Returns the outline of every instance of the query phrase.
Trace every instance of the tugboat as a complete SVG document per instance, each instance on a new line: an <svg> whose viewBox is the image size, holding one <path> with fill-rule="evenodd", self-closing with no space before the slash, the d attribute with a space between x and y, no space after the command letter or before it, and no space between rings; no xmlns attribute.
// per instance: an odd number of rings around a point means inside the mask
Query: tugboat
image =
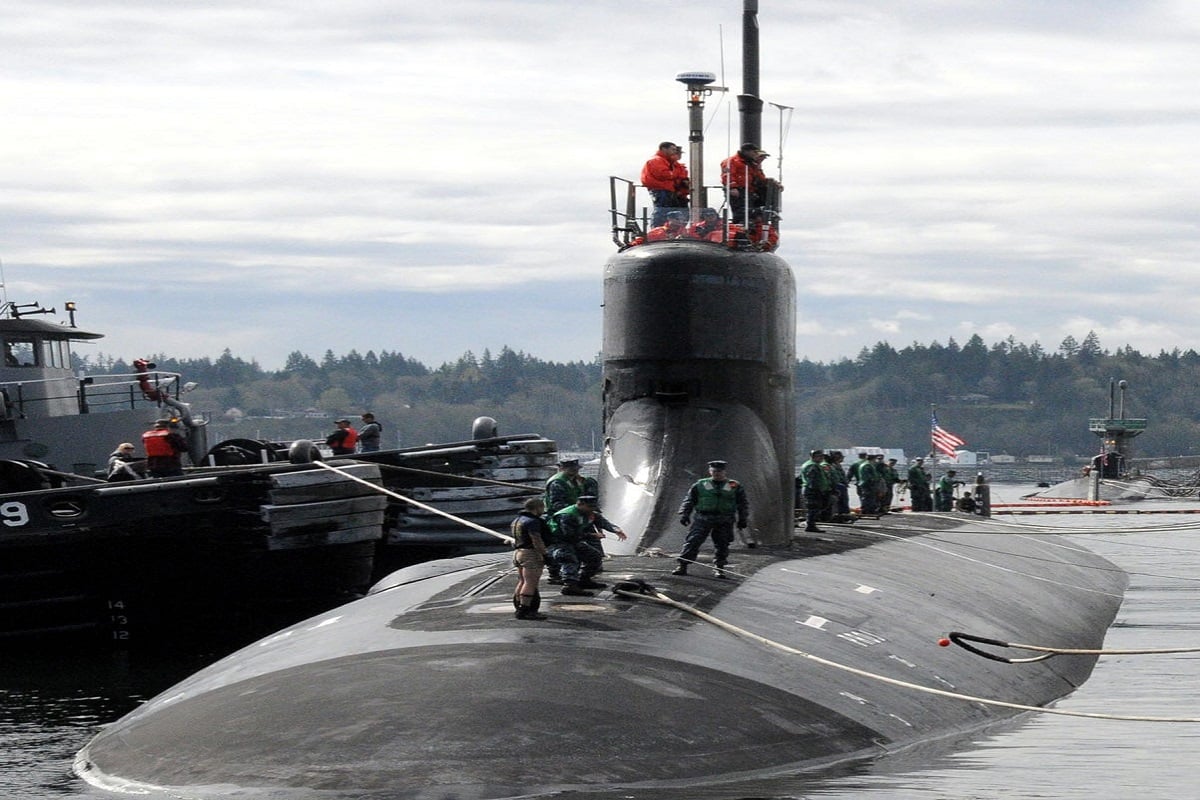
<svg viewBox="0 0 1200 800"><path fill-rule="evenodd" d="M179 396L194 385L182 383L179 374L154 371L154 365L142 361L143 370L127 375L76 375L71 367L71 345L75 342L91 342L104 336L75 326L76 303L63 304L69 322L60 325L46 320L57 311L37 303L20 304L6 301L0 307L0 340L5 355L0 374L0 491L40 487L45 480L58 481L76 475L93 477L98 465L120 442L140 435L166 406L182 418L190 450L197 462L205 451L204 422L191 420Z"/></svg>
<svg viewBox="0 0 1200 800"><path fill-rule="evenodd" d="M75 303L66 303L69 324L53 324L44 318L56 312L36 304L5 303L0 318L4 360L0 375L0 640L127 646L196 637L245 639L361 595L372 581L375 550L381 538L386 499L349 476L315 468L311 463L189 468L181 477L133 479L112 484L96 476L97 456L111 452L121 440L136 441L157 417L167 418L184 435L192 463L203 464L207 452L205 421L194 419L180 395L189 387L178 374L158 371L146 360L136 360L134 375L76 376L70 365L70 344L103 336L75 327ZM345 463L347 474L380 485L378 466Z"/></svg>
<svg viewBox="0 0 1200 800"><path fill-rule="evenodd" d="M997 537L966 517L891 516L812 537L793 532L789 425L792 281L784 261L729 237L726 241L671 240L622 247L605 271L605 446L599 486L604 515L625 528L627 542L604 540L608 553L598 594L560 596L544 585L546 618L513 611L516 577L508 556L479 554L409 566L378 582L367 597L288 628L208 667L106 728L77 755L75 772L97 788L207 799L244 794L296 798L504 798L593 793L677 798L727 785L729 796L761 796L763 778L836 767L963 736L1066 695L1088 678L1097 657L1076 653L1017 666L936 646L946 630L1074 648L1098 648L1120 604L1126 576L1099 556L1032 537ZM674 571L684 532L674 509L706 459L727 459L731 476L745 476L753 535L713 575L695 563L690 574ZM757 48L757 1L745 0L745 39ZM762 104L749 90L740 108Z"/></svg>
<svg viewBox="0 0 1200 800"><path fill-rule="evenodd" d="M360 464L376 465L380 472L382 491L387 501L383 537L376 555L376 573L379 578L400 567L429 560L476 553L505 551L510 547L505 532L513 516L527 499L543 494L545 482L556 472L557 443L533 433L500 435L495 418L484 416L474 420L470 440L358 453L347 457ZM221 442L212 448L207 459L213 464L236 464L287 462L295 443L240 439Z"/></svg>
<svg viewBox="0 0 1200 800"><path fill-rule="evenodd" d="M76 375L71 370L71 344L103 337L76 327L76 305L67 302L67 325L43 319L56 312L37 303L5 303L0 319L5 361L0 377L0 638L128 646L188 638L245 640L364 594L375 578L422 560L507 548L502 531L523 500L538 494L553 470L556 444L533 433L500 437L492 417L476 419L472 440L336 458L318 469L319 451L309 442L283 443L238 439L208 447L205 420L195 418L181 396L193 385L141 358L126 375ZM159 416L186 439L191 466L179 477L144 478L144 463L133 462L135 480L107 482L95 459L123 440L135 440Z"/></svg>
<svg viewBox="0 0 1200 800"><path fill-rule="evenodd" d="M75 326L75 303L66 303L67 325L45 320L56 311L34 304L5 303L0 320L5 361L0 376L0 639L131 646L185 638L244 641L364 594L375 579L402 566L433 558L507 549L502 531L526 498L539 494L554 469L556 443L534 434L499 436L492 417L476 419L472 440L341 457L316 466L321 456L313 443L230 440L208 447L206 420L195 418L181 396L193 385L141 358L130 375L76 375L70 368L70 345L103 337ZM105 482L95 460L124 440L135 440L159 416L186 439L190 466L179 477L145 478L143 461L126 482Z"/></svg>

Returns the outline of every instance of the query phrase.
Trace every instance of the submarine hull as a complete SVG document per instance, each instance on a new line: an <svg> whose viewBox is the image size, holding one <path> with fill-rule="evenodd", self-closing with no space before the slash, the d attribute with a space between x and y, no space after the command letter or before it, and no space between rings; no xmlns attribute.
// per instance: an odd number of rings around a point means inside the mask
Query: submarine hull
<svg viewBox="0 0 1200 800"><path fill-rule="evenodd" d="M709 459L729 461L729 474L746 488L751 507L751 534L763 544L782 544L791 537L794 490L794 369L795 282L789 265L771 253L737 250L715 243L679 240L632 247L613 256L606 265L604 284L604 404L605 444L600 472L600 495L605 514L632 535L627 544L613 546L613 552L634 552L638 546L679 549L685 530L678 524L676 511L689 487L705 474Z"/></svg>
<svg viewBox="0 0 1200 800"><path fill-rule="evenodd" d="M1037 706L1053 702L1087 680L1096 658L1066 655L1035 664L1001 664L935 643L949 629L1078 649L1099 647L1124 592L1124 575L1103 559L1047 538L1015 537L963 529L880 536L856 529L801 546L822 549L808 553L736 550L730 581L671 576L669 559L616 557L604 573L610 581L646 581L665 597L796 652L786 652L643 596L633 599L608 589L591 598L547 596L547 621L513 620L511 598L516 578L504 557L480 556L419 565L391 575L374 594L269 637L202 671L105 729L79 754L75 770L92 784L107 789L174 792L196 798L270 794L295 798L497 798L576 790L640 788L639 796L678 797L680 788L743 783L870 758L973 732L1017 711L929 694L880 679ZM979 603L980 596L1026 598L1023 603Z"/></svg>

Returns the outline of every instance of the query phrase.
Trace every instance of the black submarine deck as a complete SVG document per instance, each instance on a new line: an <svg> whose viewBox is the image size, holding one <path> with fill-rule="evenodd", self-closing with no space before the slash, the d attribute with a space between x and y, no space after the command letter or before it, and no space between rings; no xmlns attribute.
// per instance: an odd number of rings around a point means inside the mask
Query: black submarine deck
<svg viewBox="0 0 1200 800"><path fill-rule="evenodd" d="M999 664L936 643L949 629L1065 647L1098 647L1120 603L1126 576L1108 562L1057 537L1019 535L959 516L902 514L798 537L789 548L735 548L723 581L698 564L689 576L673 576L671 554L611 558L600 578L610 586L593 597L566 597L542 583L544 622L513 619L514 572L503 556L472 556L410 567L395 574L382 591L274 635L204 670L112 726L82 752L76 769L98 786L168 787L200 798L286 791L288 797L482 798L630 787L670 790L825 768L973 732L1017 712L897 687L872 675L969 695L1041 707L1071 692L1090 675L1095 657L1067 656L1034 665ZM728 632L688 611L615 591L636 582L723 622L804 654L784 652Z"/></svg>

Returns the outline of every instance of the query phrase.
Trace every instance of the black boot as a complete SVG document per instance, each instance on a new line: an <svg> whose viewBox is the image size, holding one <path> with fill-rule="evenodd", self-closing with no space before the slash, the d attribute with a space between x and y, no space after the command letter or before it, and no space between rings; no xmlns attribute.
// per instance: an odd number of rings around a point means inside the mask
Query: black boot
<svg viewBox="0 0 1200 800"><path fill-rule="evenodd" d="M713 577L720 579L727 579L727 576L724 570L725 565L722 563L716 563L713 572Z"/></svg>
<svg viewBox="0 0 1200 800"><path fill-rule="evenodd" d="M593 597L592 593L581 588L578 581L566 581L561 591L561 595Z"/></svg>
<svg viewBox="0 0 1200 800"><path fill-rule="evenodd" d="M543 620L547 618L545 615L539 614L533 606L533 602L534 596L525 595L521 597L521 603L516 612L516 618L523 620Z"/></svg>
<svg viewBox="0 0 1200 800"><path fill-rule="evenodd" d="M687 576L687 564L683 562L679 562L677 566L671 573L672 575L676 575Z"/></svg>

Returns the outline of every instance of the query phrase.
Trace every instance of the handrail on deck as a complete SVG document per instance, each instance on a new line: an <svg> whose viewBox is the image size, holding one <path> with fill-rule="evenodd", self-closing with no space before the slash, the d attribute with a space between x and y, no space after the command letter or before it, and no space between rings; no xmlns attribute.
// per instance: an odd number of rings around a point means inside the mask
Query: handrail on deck
<svg viewBox="0 0 1200 800"><path fill-rule="evenodd" d="M115 407L136 409L140 400L144 400L147 406L159 404L144 397L140 383L141 373L87 376L66 376L17 381L0 381L0 393L4 406L0 411L0 418L26 417L27 406L64 400L76 400L80 414L91 413L94 409ZM154 387L164 394L178 398L181 392L180 373L152 372L144 375ZM26 388L43 385L46 389L33 397L26 397ZM51 393L51 385L63 386L58 394Z"/></svg>

